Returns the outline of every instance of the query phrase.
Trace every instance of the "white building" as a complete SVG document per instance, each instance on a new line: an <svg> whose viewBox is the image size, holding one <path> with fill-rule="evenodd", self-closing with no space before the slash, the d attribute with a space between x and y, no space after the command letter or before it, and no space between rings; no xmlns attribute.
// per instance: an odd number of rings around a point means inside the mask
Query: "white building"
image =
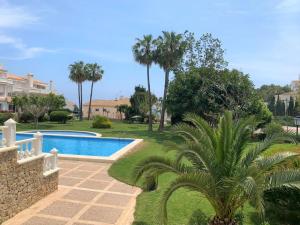
<svg viewBox="0 0 300 225"><path fill-rule="evenodd" d="M8 111L13 109L13 107L11 103L12 99L12 96L19 94L26 94L30 93L43 94L48 94L52 92L56 92L54 91L53 82L51 81L47 83L34 79L34 76L30 73L24 76L20 76L13 74L10 73L5 70L4 70L2 66L0 66L0 111Z"/></svg>

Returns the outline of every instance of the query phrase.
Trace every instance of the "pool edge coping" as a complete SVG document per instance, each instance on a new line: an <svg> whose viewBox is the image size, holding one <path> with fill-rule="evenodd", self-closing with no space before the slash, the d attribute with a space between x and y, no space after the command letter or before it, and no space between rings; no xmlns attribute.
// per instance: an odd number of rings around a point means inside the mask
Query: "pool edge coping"
<svg viewBox="0 0 300 225"><path fill-rule="evenodd" d="M144 141L144 139L123 138L108 137L104 137L106 138L117 139L128 139L133 140L131 143L125 146L113 154L109 156L85 156L69 154L58 154L58 158L60 159L67 160L88 161L93 162L112 163L126 155L128 153L132 151L133 149Z"/></svg>
<svg viewBox="0 0 300 225"><path fill-rule="evenodd" d="M80 133L80 132L84 133L95 134L95 136L91 136L77 135L69 135L65 134L67 135L53 134L47 134L45 135L54 136L61 136L78 137L102 137L102 134L96 132L86 131L69 130L31 130L27 131L19 131L15 133L35 134L35 133L40 131L45 132L49 131L52 132L56 132L54 131L61 132L65 132L63 131L70 132L76 132Z"/></svg>

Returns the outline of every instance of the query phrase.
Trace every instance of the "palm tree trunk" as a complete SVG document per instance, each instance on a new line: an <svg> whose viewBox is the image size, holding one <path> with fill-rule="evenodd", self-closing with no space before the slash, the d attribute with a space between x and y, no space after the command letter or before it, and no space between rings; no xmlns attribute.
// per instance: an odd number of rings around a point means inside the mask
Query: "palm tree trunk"
<svg viewBox="0 0 300 225"><path fill-rule="evenodd" d="M92 99L93 89L94 81L92 81L91 85L90 96L89 103L88 116L88 120L90 120L91 108L91 103Z"/></svg>
<svg viewBox="0 0 300 225"><path fill-rule="evenodd" d="M79 110L78 115L80 119L80 114L81 114L80 110L81 100L80 89L80 85L78 82L78 102L79 100L78 104L79 102L78 106Z"/></svg>
<svg viewBox="0 0 300 225"><path fill-rule="evenodd" d="M168 88L169 80L169 70L166 70L165 73L165 78L164 93L162 103L161 116L159 128L159 131L163 131L164 127L165 114L166 108L166 100Z"/></svg>
<svg viewBox="0 0 300 225"><path fill-rule="evenodd" d="M152 98L151 94L150 81L150 76L149 72L150 66L148 63L147 68L147 76L148 90L148 94L149 110L149 117L148 121L149 123L148 127L148 131L152 131L153 130L152 127Z"/></svg>
<svg viewBox="0 0 300 225"><path fill-rule="evenodd" d="M83 118L83 114L82 107L83 103L82 98L83 100L82 87L82 83L80 83L80 100L81 98L80 107L80 119L82 122Z"/></svg>
<svg viewBox="0 0 300 225"><path fill-rule="evenodd" d="M215 216L209 223L209 225L238 225L237 221L233 220L235 219L226 218L222 218Z"/></svg>

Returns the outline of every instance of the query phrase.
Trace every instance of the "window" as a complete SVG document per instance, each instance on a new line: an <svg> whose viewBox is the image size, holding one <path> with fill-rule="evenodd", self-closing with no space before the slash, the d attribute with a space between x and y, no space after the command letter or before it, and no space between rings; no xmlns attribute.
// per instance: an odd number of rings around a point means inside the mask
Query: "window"
<svg viewBox="0 0 300 225"><path fill-rule="evenodd" d="M99 110L99 108L97 108L94 110L98 112Z"/></svg>

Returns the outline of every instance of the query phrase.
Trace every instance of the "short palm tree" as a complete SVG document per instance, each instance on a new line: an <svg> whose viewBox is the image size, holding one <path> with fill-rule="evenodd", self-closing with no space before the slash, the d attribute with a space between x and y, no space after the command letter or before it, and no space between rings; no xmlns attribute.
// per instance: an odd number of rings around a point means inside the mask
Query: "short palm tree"
<svg viewBox="0 0 300 225"><path fill-rule="evenodd" d="M141 176L150 177L148 176L156 177L161 174L167 172L172 172L178 175L177 177L164 192L160 204L160 217L163 224L167 224L167 203L172 194L179 188L185 188L202 193L208 200L215 211L215 215L210 222L210 224L221 225L237 224L234 218L236 211L244 205L246 201L251 201L263 216L263 192L266 190L295 182L300 181L300 170L288 169L284 169L279 165L298 154L294 153L278 153L271 156L265 156L263 153L275 142L285 140L294 141L288 134L281 133L272 135L265 138L261 143L253 145L248 145L251 133L252 118L243 119L233 122L232 113L228 111L221 118L217 128L212 128L207 122L197 115L191 114L186 115L184 120L188 122L176 126L175 133L181 136L185 141L185 145L175 151L178 153L176 159L172 160L162 157L151 157L139 163L135 169L134 175L137 182Z"/></svg>
<svg viewBox="0 0 300 225"><path fill-rule="evenodd" d="M147 75L148 95L148 100L149 108L148 106L149 112L149 123L148 130L152 132L152 99L150 83L150 67L154 60L155 42L155 40L153 40L152 35L144 35L142 39L137 38L136 41L137 41L135 45L134 45L132 49L135 61L147 67Z"/></svg>
<svg viewBox="0 0 300 225"><path fill-rule="evenodd" d="M82 83L87 79L85 69L85 65L83 61L78 61L80 62L74 62L74 64L70 64L69 67L70 72L69 75L69 79L78 84L78 91L79 109L79 117L81 121L83 117L82 112Z"/></svg>
<svg viewBox="0 0 300 225"><path fill-rule="evenodd" d="M89 100L88 117L88 120L90 120L91 110L91 104L93 92L93 89L94 83L102 79L102 77L104 73L104 71L101 66L96 63L92 63L94 64L86 64L85 66L85 70L86 76L88 81L91 81L90 97Z"/></svg>
<svg viewBox="0 0 300 225"><path fill-rule="evenodd" d="M163 36L159 36L157 40L156 39L157 48L155 56L155 62L164 70L165 74L164 94L163 94L161 114L159 129L161 132L164 128L164 124L166 107L166 103L167 93L169 82L169 73L177 67L181 60L185 52L186 44L181 34L177 34L174 32L167 32L163 31Z"/></svg>

